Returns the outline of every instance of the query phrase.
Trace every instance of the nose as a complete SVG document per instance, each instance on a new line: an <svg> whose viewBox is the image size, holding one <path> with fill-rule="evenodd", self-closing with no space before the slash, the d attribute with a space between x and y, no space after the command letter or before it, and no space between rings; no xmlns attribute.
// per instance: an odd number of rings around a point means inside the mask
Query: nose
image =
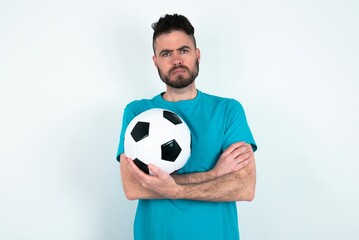
<svg viewBox="0 0 359 240"><path fill-rule="evenodd" d="M173 57L173 64L174 66L178 66L182 65L182 60L180 58L179 54L174 54Z"/></svg>
<svg viewBox="0 0 359 240"><path fill-rule="evenodd" d="M174 61L173 64L174 66L178 66L182 65L182 61L178 59Z"/></svg>

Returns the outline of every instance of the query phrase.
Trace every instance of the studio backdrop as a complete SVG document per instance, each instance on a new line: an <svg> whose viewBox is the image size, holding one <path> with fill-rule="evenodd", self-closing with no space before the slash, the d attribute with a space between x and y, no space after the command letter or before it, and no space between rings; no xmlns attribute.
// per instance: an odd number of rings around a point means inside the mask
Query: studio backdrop
<svg viewBox="0 0 359 240"><path fill-rule="evenodd" d="M150 98L165 90L152 61L152 23L165 13L179 13L189 17L196 30L197 44L201 51L200 73L197 82L198 89L211 94L238 99L244 107L249 124L258 145L256 154L257 174L257 190L254 202L238 202L238 210L241 240L359 239L359 231L357 226L359 194L357 189L359 160L357 147L359 115L359 2L355 0L252 1L164 1L80 0L64 1L42 0L0 0L0 240L40 239L95 240L132 239L132 227L137 202L127 200L123 194L118 162L116 156L123 111L127 103L135 99Z"/></svg>

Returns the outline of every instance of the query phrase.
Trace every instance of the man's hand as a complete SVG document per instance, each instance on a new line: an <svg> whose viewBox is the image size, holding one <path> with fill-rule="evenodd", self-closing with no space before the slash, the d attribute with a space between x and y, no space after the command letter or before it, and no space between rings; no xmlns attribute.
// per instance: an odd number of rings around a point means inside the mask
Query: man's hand
<svg viewBox="0 0 359 240"><path fill-rule="evenodd" d="M233 172L238 171L244 168L250 163L254 160L254 154L251 145L243 142L239 142L231 145L222 153L214 168L210 171L212 171L216 177L219 177L227 174Z"/></svg>
<svg viewBox="0 0 359 240"><path fill-rule="evenodd" d="M174 199L178 198L179 194L181 190L181 186L176 183L172 176L167 173L156 166L152 164L148 165L149 170L152 175L148 175L138 168L134 163L132 159L126 157L126 161L128 161L128 170L130 174L140 182L143 187L157 193L165 198Z"/></svg>

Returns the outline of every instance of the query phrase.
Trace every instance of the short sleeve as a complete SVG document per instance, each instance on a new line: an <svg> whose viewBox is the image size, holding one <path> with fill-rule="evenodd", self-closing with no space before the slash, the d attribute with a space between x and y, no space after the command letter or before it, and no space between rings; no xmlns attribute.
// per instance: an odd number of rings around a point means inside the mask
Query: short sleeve
<svg viewBox="0 0 359 240"><path fill-rule="evenodd" d="M118 148L116 157L117 161L120 161L120 156L123 152L124 154L124 138L127 127L131 121L132 119L136 117L136 115L135 113L130 106L128 104L124 110L122 122L122 124L120 136Z"/></svg>
<svg viewBox="0 0 359 240"><path fill-rule="evenodd" d="M226 126L222 148L223 151L229 147L232 144L236 142L245 142L252 145L253 151L257 151L257 146L255 142L247 121L245 113L243 108L241 104L236 100L232 100L229 105L227 111L228 117L226 122Z"/></svg>

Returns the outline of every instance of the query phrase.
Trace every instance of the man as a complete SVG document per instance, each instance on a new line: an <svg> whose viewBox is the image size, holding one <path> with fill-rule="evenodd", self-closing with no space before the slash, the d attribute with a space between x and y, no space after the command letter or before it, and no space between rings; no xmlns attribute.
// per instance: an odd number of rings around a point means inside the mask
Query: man
<svg viewBox="0 0 359 240"><path fill-rule="evenodd" d="M156 96L152 99L135 101L127 105L124 112L120 142L117 158L120 162L120 169L123 187L126 197L131 200L139 199L134 225L134 235L136 240L168 240L198 240L205 239L226 240L239 239L236 201L250 201L254 198L256 177L254 156L253 152L257 148L247 123L243 108L236 100L218 97L206 94L196 89L195 80L199 71L200 51L196 46L193 27L186 17L175 14L166 15L153 24L153 48L154 52L153 61L158 70L160 78L166 85L166 91ZM153 175L148 175L141 171L124 153L124 134L127 126L132 119L139 114L151 108L164 108L177 113L187 124L191 131L191 156L186 165L175 174L170 175L153 165L148 166Z"/></svg>

